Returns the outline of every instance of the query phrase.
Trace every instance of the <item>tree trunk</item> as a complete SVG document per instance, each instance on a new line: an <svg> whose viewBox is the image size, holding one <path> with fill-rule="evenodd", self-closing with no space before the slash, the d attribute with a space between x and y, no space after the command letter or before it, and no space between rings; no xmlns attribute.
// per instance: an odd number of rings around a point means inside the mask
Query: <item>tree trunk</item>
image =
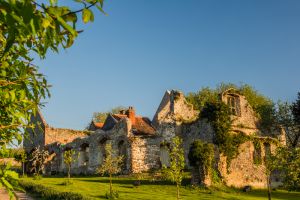
<svg viewBox="0 0 300 200"><path fill-rule="evenodd" d="M267 182L268 196L268 200L271 200L271 186L270 179L270 175L268 175L267 178Z"/></svg>
<svg viewBox="0 0 300 200"><path fill-rule="evenodd" d="M179 192L179 184L177 182L177 200L179 200L179 195L180 197Z"/></svg>
<svg viewBox="0 0 300 200"><path fill-rule="evenodd" d="M111 173L109 178L110 180L110 195L112 196L113 195L112 184L112 176Z"/></svg>
<svg viewBox="0 0 300 200"><path fill-rule="evenodd" d="M25 168L25 164L26 163L22 162L22 174L24 178Z"/></svg>
<svg viewBox="0 0 300 200"><path fill-rule="evenodd" d="M68 178L70 181L70 172L71 166L69 164L68 169Z"/></svg>

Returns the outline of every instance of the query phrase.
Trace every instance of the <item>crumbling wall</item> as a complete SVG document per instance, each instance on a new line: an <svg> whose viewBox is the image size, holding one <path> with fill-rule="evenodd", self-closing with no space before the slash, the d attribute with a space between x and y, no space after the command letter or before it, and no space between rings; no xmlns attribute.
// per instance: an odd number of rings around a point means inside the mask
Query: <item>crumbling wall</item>
<svg viewBox="0 0 300 200"><path fill-rule="evenodd" d="M116 124L114 128L108 131L98 130L93 133L89 136L77 138L71 142L67 143L63 150L61 151L61 155L57 156L61 158L60 162L61 164L59 168L60 172L66 173L66 167L63 161L64 160L63 155L64 150L69 149L74 149L76 153L75 152L74 158L75 162L72 163L71 172L73 174L93 174L97 173L97 170L102 163L104 159L105 151L105 146L107 143L111 143L114 150L116 150L116 155L115 156L119 155L118 148L120 141L124 141L124 145L128 146L129 144L127 139L128 131L127 125L128 121L127 120L123 120ZM131 164L130 159L131 157L129 149L127 149L126 155L124 155L125 160L124 161L125 166L124 167L124 171L129 171L130 165Z"/></svg>
<svg viewBox="0 0 300 200"><path fill-rule="evenodd" d="M236 93L232 94L233 93L223 93L222 96L222 101L227 104L228 97L234 95L234 97L238 99L238 109L240 113L237 115L231 115L231 119L233 120L232 125L232 130L235 131L239 131L245 133L246 135L250 135L256 133L256 134L260 134L261 133L258 127L259 125L259 121L253 109L246 99L245 96L240 95Z"/></svg>
<svg viewBox="0 0 300 200"><path fill-rule="evenodd" d="M218 163L218 169L225 182L227 186L242 187L249 185L255 188L267 188L267 180L266 178L264 161L266 154L266 150L262 139L261 148L261 160L262 160L261 164L255 164L254 159L254 145L252 141L248 141L243 144L239 146L239 153L237 157L231 161L230 165L227 171L226 157L220 155ZM276 148L276 144L270 144L271 152L274 152ZM280 184L275 181L273 184Z"/></svg>
<svg viewBox="0 0 300 200"><path fill-rule="evenodd" d="M56 142L63 144L65 144L73 141L74 139L79 137L80 138L87 136L87 133L83 131L81 131L69 129L55 128L47 126L45 130L45 145L50 144Z"/></svg>
<svg viewBox="0 0 300 200"><path fill-rule="evenodd" d="M183 145L185 157L186 165L186 167L190 168L189 159L188 160L188 155L191 145L195 140L199 139L206 142L213 143L214 130L213 129L207 121L208 120L197 120L196 122L188 124L182 124L182 130L180 134L180 135L183 139Z"/></svg>
<svg viewBox="0 0 300 200"><path fill-rule="evenodd" d="M197 119L198 115L199 112L193 109L193 106L187 102L185 98L183 93L179 91L171 90L173 91L167 91L164 96L160 104L152 121L156 128L163 124L173 123L176 122L176 123L187 122L195 121Z"/></svg>

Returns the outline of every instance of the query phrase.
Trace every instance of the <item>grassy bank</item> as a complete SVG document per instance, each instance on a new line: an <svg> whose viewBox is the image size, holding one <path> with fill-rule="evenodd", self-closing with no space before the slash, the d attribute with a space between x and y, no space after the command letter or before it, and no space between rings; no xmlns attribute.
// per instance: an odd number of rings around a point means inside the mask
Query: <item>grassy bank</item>
<svg viewBox="0 0 300 200"><path fill-rule="evenodd" d="M48 187L55 191L64 192L69 192L81 194L83 196L93 199L105 199L105 194L109 189L109 182L108 178L102 177L85 177L83 178L73 178L73 184L67 186L63 185L65 178L44 178L40 180L34 180L31 178L23 178L20 180L24 183L36 184ZM120 197L119 199L141 199L139 200L150 199L162 200L169 199L176 199L176 189L174 185L163 182L157 182L143 181L140 187L133 187L133 179L129 178L114 178L113 182L115 190L118 190ZM212 190L193 188L189 186L183 186L181 189L181 195L183 200L206 199L210 199L219 200L223 199L238 200L262 200L267 199L267 193L263 190L255 190L248 193L245 193L238 190L230 189L220 190L216 189ZM272 194L274 200L300 200L300 192L290 192L278 190Z"/></svg>

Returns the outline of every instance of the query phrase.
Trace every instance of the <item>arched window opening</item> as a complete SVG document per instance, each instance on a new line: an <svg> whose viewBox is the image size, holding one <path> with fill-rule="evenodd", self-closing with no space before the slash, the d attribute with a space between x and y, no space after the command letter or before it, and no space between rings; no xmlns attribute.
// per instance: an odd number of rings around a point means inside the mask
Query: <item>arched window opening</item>
<svg viewBox="0 0 300 200"><path fill-rule="evenodd" d="M89 144L85 143L83 143L80 147L79 162L79 166L87 166L89 162Z"/></svg>
<svg viewBox="0 0 300 200"><path fill-rule="evenodd" d="M100 140L99 144L98 159L98 163L101 164L102 164L106 156L106 154L105 147L107 142L107 138L104 138Z"/></svg>
<svg viewBox="0 0 300 200"><path fill-rule="evenodd" d="M240 101L239 96L232 95L228 95L227 98L227 104L229 107L231 114L237 116L241 116L240 105Z"/></svg>
<svg viewBox="0 0 300 200"><path fill-rule="evenodd" d="M261 147L261 146L260 142L255 142L253 143L254 145L253 160L254 164L261 164L262 162Z"/></svg>
<svg viewBox="0 0 300 200"><path fill-rule="evenodd" d="M264 143L265 157L267 157L271 155L271 147L269 143Z"/></svg>
<svg viewBox="0 0 300 200"><path fill-rule="evenodd" d="M127 169L127 162L126 164L127 159L127 155L125 142L122 140L118 143L118 152L119 156L123 156L123 161L122 168L123 170Z"/></svg>
<svg viewBox="0 0 300 200"><path fill-rule="evenodd" d="M170 144L161 144L160 147L160 161L162 166L170 167L170 157L169 152Z"/></svg>

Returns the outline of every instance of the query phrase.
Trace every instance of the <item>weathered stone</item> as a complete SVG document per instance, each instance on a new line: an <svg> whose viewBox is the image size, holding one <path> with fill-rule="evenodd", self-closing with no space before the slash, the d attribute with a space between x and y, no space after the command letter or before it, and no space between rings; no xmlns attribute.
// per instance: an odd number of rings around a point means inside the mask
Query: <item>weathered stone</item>
<svg viewBox="0 0 300 200"><path fill-rule="evenodd" d="M68 149L74 149L77 154L73 156L76 161L72 164L71 172L75 174L95 174L105 158L105 153L104 148L106 143L111 143L118 155L122 155L124 158L122 173L126 174L131 173L138 173L160 168L164 165L169 166L168 150L173 136L182 136L187 170L188 169L192 170L188 160L188 154L191 144L197 139L207 142L213 143L215 132L207 120L198 119L199 111L194 110L192 105L187 102L182 92L172 90L166 92L151 123L147 118L136 116L134 110L131 106L127 111L123 111L119 114L110 114L107 118L102 128L98 128L89 135L81 131L75 131L67 129L57 129L49 127L43 118L40 114L31 119L38 124L34 131L29 129L29 137L24 142L24 147L28 153L36 146L40 146L48 149L50 153L54 155L47 165L46 172L50 174L57 173L66 173L66 167L63 161L63 152ZM253 142L247 141L239 147L239 155L231 161L230 166L227 166L226 157L218 152L217 147L215 153L215 164L214 168L226 184L230 186L241 187L248 186L260 188L266 187L265 164L254 164L254 157L257 156L264 158L267 151L274 152L277 146L276 142L268 146L264 144L265 139L273 136L272 140L277 141L282 145L286 145L285 133L283 129L276 129L266 136L259 128L259 122L253 110L245 97L237 93L233 90L228 90L220 95L221 100L229 105L233 115L231 117L233 121L231 130L233 134L241 132L247 135L254 135L261 143L260 153L256 153ZM193 182L208 186L212 184L211 175L202 173L198 170L193 170ZM281 183L278 180L277 185Z"/></svg>

